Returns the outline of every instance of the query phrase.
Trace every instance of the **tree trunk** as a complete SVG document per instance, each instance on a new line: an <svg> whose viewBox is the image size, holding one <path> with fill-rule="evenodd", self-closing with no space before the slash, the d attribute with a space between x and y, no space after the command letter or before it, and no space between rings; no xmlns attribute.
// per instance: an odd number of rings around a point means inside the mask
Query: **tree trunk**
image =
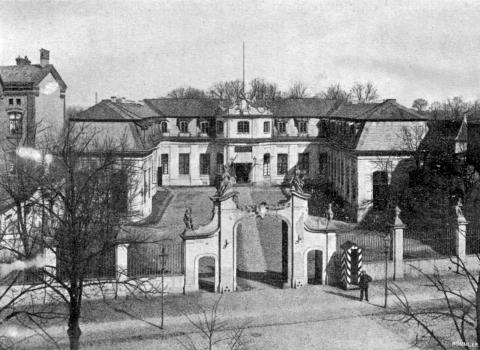
<svg viewBox="0 0 480 350"><path fill-rule="evenodd" d="M80 308L81 300L78 296L78 291L76 290L72 294L70 299L69 312L68 328L67 332L69 339L70 346L70 350L80 350L80 342L81 330L79 325L80 315Z"/></svg>
<svg viewBox="0 0 480 350"><path fill-rule="evenodd" d="M476 301L475 305L476 309L476 343L479 344L480 340L480 291L479 287L480 287L477 283L476 297ZM479 282L480 280L480 272L479 274Z"/></svg>

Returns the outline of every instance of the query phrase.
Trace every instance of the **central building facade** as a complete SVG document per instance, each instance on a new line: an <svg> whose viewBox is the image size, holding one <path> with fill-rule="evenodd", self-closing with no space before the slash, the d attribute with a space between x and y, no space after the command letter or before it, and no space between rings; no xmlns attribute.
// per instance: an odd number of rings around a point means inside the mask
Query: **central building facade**
<svg viewBox="0 0 480 350"><path fill-rule="evenodd" d="M391 100L386 100L380 103L356 104L313 98L285 99L259 104L254 101L240 100L235 103L214 99L175 99L171 98L151 99L135 102L113 97L109 100L104 100L79 114L71 121L90 123L105 136L127 140L130 148L130 157L140 157L143 163L143 190L139 191L144 200L139 200L140 212L146 215L151 211L151 198L155 193L157 186L207 186L214 185L223 171L224 166L228 166L239 184L266 185L278 185L289 179L296 169L301 169L307 181L314 183L329 183L334 191L346 201L351 217L361 221L370 209L383 209L385 193L391 185L400 186L408 182L408 172L416 146L408 143L408 135L423 138L427 131L427 118Z"/></svg>

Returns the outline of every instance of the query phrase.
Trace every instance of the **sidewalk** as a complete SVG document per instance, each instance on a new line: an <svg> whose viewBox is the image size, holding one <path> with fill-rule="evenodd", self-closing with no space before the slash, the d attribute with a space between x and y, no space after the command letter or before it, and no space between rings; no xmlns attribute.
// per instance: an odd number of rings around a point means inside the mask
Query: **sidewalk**
<svg viewBox="0 0 480 350"><path fill-rule="evenodd" d="M223 295L219 311L221 321L228 321L228 326L247 325L251 334L256 334L259 329L264 333L272 333L274 339L281 338L292 332L287 347L280 342L276 348L291 349L293 339L309 329L317 334L311 340L321 335L322 342L329 340L331 348L346 349L350 347L360 349L364 348L395 349L411 348L406 340L371 320L367 316L383 314L384 290L382 283L373 283L370 289L370 303L358 301L358 290L345 291L331 286L310 286L300 289L275 289L268 287L264 289L233 293ZM167 297L166 306L165 327L163 331L140 320L127 319L109 322L82 323L82 342L94 349L112 349L123 344L128 348L129 341L140 339L145 342L161 341L172 348L175 338L196 331L183 313L190 308L170 305ZM428 302L442 298L441 294L423 286L425 280L407 280L397 283L406 291L411 302ZM196 304L208 309L220 295L209 293L201 293L192 295L183 296L185 304ZM62 325L48 328L50 335L66 344L66 330ZM377 336L382 338L382 347L378 347L371 343L364 343ZM446 279L457 288L463 288L455 276L450 276ZM156 316L144 318L147 322L160 325L160 318ZM45 348L41 345L37 343L35 349ZM164 348L155 343L154 349ZM393 306L393 296L390 296L390 305ZM353 326L355 331L346 331ZM196 320L197 314L190 317ZM301 346L304 341L303 337L300 341ZM267 344L273 344L271 338ZM28 341L32 346L36 342Z"/></svg>

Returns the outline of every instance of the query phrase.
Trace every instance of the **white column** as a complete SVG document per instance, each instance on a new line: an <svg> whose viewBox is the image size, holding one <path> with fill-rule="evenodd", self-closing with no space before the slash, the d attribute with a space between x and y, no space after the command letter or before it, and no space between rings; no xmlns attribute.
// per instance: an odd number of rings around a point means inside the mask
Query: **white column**
<svg viewBox="0 0 480 350"><path fill-rule="evenodd" d="M193 185L201 185L200 176L200 156L199 149L198 145L194 145L192 144L190 148L190 184Z"/></svg>
<svg viewBox="0 0 480 350"><path fill-rule="evenodd" d="M170 148L169 165L169 169L170 181L174 183L178 181L179 177L179 154L178 145L172 145Z"/></svg>
<svg viewBox="0 0 480 350"><path fill-rule="evenodd" d="M403 253L403 239L405 226L399 217L401 211L398 205L395 210L395 220L392 226L392 242L393 246L392 248L393 254L394 272L393 277L394 275L394 280L398 278L404 278Z"/></svg>
<svg viewBox="0 0 480 350"><path fill-rule="evenodd" d="M115 256L116 262L116 277L117 281L122 281L127 279L128 277L128 244L120 244L116 246L116 252Z"/></svg>

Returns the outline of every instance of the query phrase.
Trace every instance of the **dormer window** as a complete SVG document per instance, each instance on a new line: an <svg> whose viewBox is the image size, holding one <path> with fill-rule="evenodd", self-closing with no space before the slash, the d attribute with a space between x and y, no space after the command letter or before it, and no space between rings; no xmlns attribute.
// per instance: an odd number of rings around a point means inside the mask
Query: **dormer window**
<svg viewBox="0 0 480 350"><path fill-rule="evenodd" d="M282 121L278 122L278 132L281 134L285 134L286 132L286 122Z"/></svg>
<svg viewBox="0 0 480 350"><path fill-rule="evenodd" d="M216 129L218 134L223 134L224 130L224 122L222 121L217 121L216 124Z"/></svg>
<svg viewBox="0 0 480 350"><path fill-rule="evenodd" d="M162 134L163 133L168 133L168 126L167 122L163 121L164 122L161 122L160 126Z"/></svg>
<svg viewBox="0 0 480 350"><path fill-rule="evenodd" d="M307 133L307 122L305 121L299 121L298 124L298 132L301 133Z"/></svg>
<svg viewBox="0 0 480 350"><path fill-rule="evenodd" d="M21 135L22 133L22 114L18 112L12 112L14 113L9 113L9 127L10 135Z"/></svg>
<svg viewBox="0 0 480 350"><path fill-rule="evenodd" d="M179 128L181 133L188 133L188 122L186 121L180 121L179 124Z"/></svg>
<svg viewBox="0 0 480 350"><path fill-rule="evenodd" d="M210 133L209 132L209 122L207 121L202 121L200 124L201 133L206 134Z"/></svg>

